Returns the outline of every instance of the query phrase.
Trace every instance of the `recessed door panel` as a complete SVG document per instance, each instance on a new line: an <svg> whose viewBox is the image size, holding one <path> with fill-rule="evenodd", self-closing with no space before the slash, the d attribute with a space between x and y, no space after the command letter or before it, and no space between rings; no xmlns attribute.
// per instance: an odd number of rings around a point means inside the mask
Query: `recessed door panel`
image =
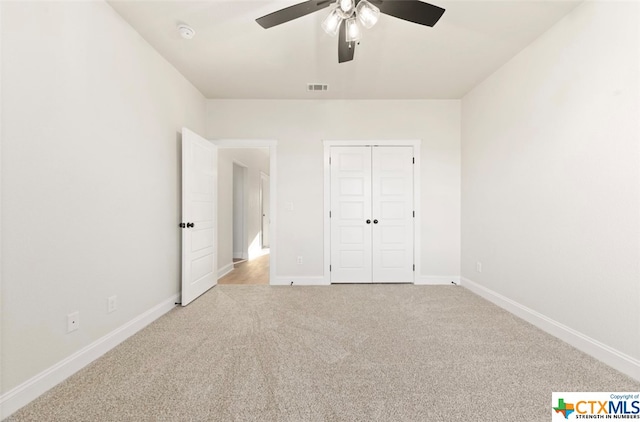
<svg viewBox="0 0 640 422"><path fill-rule="evenodd" d="M340 196L362 196L364 192L364 182L362 177L345 177L340 180Z"/></svg>
<svg viewBox="0 0 640 422"><path fill-rule="evenodd" d="M335 157L339 171L342 172L347 172L351 171L360 172L369 167L369 166L365 161L369 158L362 155L360 151L354 153L350 153L345 151L340 154L341 155Z"/></svg>
<svg viewBox="0 0 640 422"><path fill-rule="evenodd" d="M365 239L364 228L360 227L342 227L340 233L340 242L343 244L353 244L364 245Z"/></svg>
<svg viewBox="0 0 640 422"><path fill-rule="evenodd" d="M365 262L365 251L361 250L356 250L350 251L346 250L341 252L340 257L340 268L345 269L361 269Z"/></svg>
<svg viewBox="0 0 640 422"><path fill-rule="evenodd" d="M362 220L365 216L365 205L361 198L355 202L347 202L345 199L339 206L337 218L344 220L355 220L353 219Z"/></svg>
<svg viewBox="0 0 640 422"><path fill-rule="evenodd" d="M381 239L381 243L386 245L390 245L395 244L404 245L406 238L406 227L403 225L386 225L382 226L377 230Z"/></svg>
<svg viewBox="0 0 640 422"><path fill-rule="evenodd" d="M404 185L406 182L406 178L396 177L380 177L380 189L381 199L388 196L394 196L403 191Z"/></svg>
<svg viewBox="0 0 640 422"><path fill-rule="evenodd" d="M403 221L407 213L406 204L401 202L385 201L381 201L380 206L380 218L385 220L394 219L402 219Z"/></svg>
<svg viewBox="0 0 640 422"><path fill-rule="evenodd" d="M381 251L380 256L381 258L380 267L386 270L394 270L403 269L405 265L405 259L406 257L404 249L394 250L389 249L387 250Z"/></svg>
<svg viewBox="0 0 640 422"><path fill-rule="evenodd" d="M200 229L192 231L191 240L191 252L197 252L207 248L213 247L213 229L211 226L210 228Z"/></svg>
<svg viewBox="0 0 640 422"><path fill-rule="evenodd" d="M192 278L190 281L191 285L198 284L204 278L212 277L213 255L207 254L191 262L191 268Z"/></svg>
<svg viewBox="0 0 640 422"><path fill-rule="evenodd" d="M192 218L194 222L199 222L208 221L213 213L213 203L210 199L206 201L193 201L191 205L192 207L192 213L193 217Z"/></svg>

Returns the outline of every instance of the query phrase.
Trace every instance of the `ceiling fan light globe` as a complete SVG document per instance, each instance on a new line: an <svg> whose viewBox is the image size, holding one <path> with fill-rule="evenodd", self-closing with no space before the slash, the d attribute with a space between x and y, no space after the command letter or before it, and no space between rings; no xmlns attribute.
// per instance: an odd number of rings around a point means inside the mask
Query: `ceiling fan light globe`
<svg viewBox="0 0 640 422"><path fill-rule="evenodd" d="M341 11L348 16L350 16L353 14L355 5L354 4L354 0L338 0L338 6Z"/></svg>
<svg viewBox="0 0 640 422"><path fill-rule="evenodd" d="M334 8L324 20L321 25L324 31L328 34L332 36L337 35L341 23L343 19L340 16L336 8Z"/></svg>
<svg viewBox="0 0 640 422"><path fill-rule="evenodd" d="M361 31L355 17L346 20L346 42L352 42L359 41L361 37Z"/></svg>
<svg viewBox="0 0 640 422"><path fill-rule="evenodd" d="M356 13L357 17L360 22L365 28L369 29L374 26L377 22L379 18L380 12L379 8L378 8L366 0L361 0L356 8Z"/></svg>

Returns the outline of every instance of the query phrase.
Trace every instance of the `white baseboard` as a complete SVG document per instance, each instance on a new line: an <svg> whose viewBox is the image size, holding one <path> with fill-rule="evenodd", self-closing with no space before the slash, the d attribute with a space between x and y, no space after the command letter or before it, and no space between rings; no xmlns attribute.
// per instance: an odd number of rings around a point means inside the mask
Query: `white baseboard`
<svg viewBox="0 0 640 422"><path fill-rule="evenodd" d="M419 276L415 278L414 284L417 285L460 285L460 276Z"/></svg>
<svg viewBox="0 0 640 422"><path fill-rule="evenodd" d="M269 283L272 285L291 285L292 281L294 286L302 286L321 285L326 286L331 284L326 281L324 277L321 276L313 277L281 276ZM452 285L452 282L460 286L460 276L419 276L414 283L416 285Z"/></svg>
<svg viewBox="0 0 640 422"><path fill-rule="evenodd" d="M4 419L42 394L100 357L140 330L148 325L175 307L180 295L176 294L138 316L115 330L92 343L9 391L0 396L0 419Z"/></svg>
<svg viewBox="0 0 640 422"><path fill-rule="evenodd" d="M293 286L310 286L321 285L326 286L331 284L326 283L323 276L313 277L301 277L293 276L289 277L281 276L273 280L270 281L270 285L283 285L290 286L293 281Z"/></svg>
<svg viewBox="0 0 640 422"><path fill-rule="evenodd" d="M223 277L232 271L233 271L234 267L234 266L233 262L230 263L218 269L218 279L222 278Z"/></svg>
<svg viewBox="0 0 640 422"><path fill-rule="evenodd" d="M248 258L248 252L246 251L244 252L233 252L232 254L232 258L235 259L242 259L247 260Z"/></svg>
<svg viewBox="0 0 640 422"><path fill-rule="evenodd" d="M463 286L478 295L517 316L550 334L562 340L581 351L588 354L604 363L640 382L640 361L581 333L544 315L468 279L462 278Z"/></svg>

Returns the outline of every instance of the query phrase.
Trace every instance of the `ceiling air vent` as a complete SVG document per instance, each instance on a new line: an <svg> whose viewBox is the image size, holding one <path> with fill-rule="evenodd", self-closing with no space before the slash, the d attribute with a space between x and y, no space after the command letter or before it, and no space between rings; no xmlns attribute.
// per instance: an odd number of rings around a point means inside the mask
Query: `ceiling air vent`
<svg viewBox="0 0 640 422"><path fill-rule="evenodd" d="M328 85L326 84L311 83L307 84L307 90L308 92L321 91L328 91Z"/></svg>

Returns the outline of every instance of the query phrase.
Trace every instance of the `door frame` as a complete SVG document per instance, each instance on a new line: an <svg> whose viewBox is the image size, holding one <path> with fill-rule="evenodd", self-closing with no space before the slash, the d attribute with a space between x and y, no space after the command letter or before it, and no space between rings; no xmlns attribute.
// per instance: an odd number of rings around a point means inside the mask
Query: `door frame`
<svg viewBox="0 0 640 422"><path fill-rule="evenodd" d="M277 248L275 235L277 224L276 204L277 192L277 140L247 139L216 139L210 141L220 148L228 149L235 148L269 148L269 152L270 200L269 208L270 212L269 241L270 239L269 276L269 285L275 284L276 278Z"/></svg>
<svg viewBox="0 0 640 422"><path fill-rule="evenodd" d="M331 253L330 219L331 195L330 191L331 183L330 164L329 162L331 147L336 146L409 146L413 147L415 162L413 167L414 191L414 209L416 213L414 221L414 261L415 265L414 280L414 285L421 275L420 252L421 224L420 174L421 150L421 140L335 140L324 140L324 237L324 251L323 274L324 284L331 285L330 263Z"/></svg>
<svg viewBox="0 0 640 422"><path fill-rule="evenodd" d="M264 181L267 180L269 181L269 196L268 200L270 205L271 196L270 189L270 176L262 171L260 171L260 204L261 224L261 228L260 233L261 237L260 241L262 249L265 249L264 236L264 219L265 221L264 214ZM270 228L270 214L267 215L269 221L268 226ZM270 234L269 232L266 239L270 240L268 236ZM271 213L270 206L268 212ZM266 248L270 248L268 244Z"/></svg>

